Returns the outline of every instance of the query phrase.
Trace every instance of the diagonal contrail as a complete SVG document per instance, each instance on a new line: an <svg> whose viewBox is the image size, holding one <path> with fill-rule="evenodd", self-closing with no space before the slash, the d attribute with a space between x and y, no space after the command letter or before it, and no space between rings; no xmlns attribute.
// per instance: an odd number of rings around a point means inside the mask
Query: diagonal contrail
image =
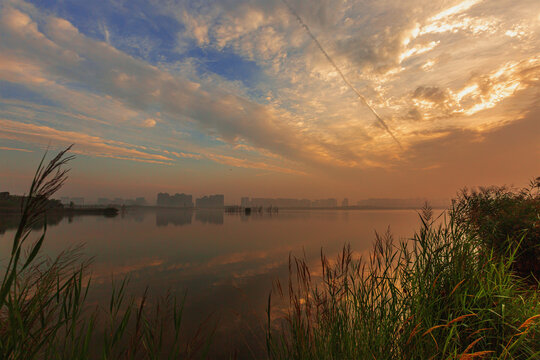
<svg viewBox="0 0 540 360"><path fill-rule="evenodd" d="M386 131L393 139L397 143L402 150L403 148L401 144L384 121L367 101L365 97L355 88L345 76L341 70L329 55L318 40L313 34L310 29L303 21L294 9L289 4L286 0L282 0L292 14L306 31L326 58L339 74L348 87L355 92L362 102L366 105Z"/></svg>

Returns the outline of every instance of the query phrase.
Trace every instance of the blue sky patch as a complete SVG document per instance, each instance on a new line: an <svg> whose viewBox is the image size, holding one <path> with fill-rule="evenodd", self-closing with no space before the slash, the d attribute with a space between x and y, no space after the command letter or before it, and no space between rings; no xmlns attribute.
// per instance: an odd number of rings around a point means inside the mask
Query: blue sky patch
<svg viewBox="0 0 540 360"><path fill-rule="evenodd" d="M111 44L115 47L137 58L141 58L155 65L160 62L175 62L188 57L195 57L201 61L200 75L210 71L232 81L241 81L246 87L254 87L261 79L262 71L255 61L248 60L236 54L230 49L217 50L207 47L199 49L193 41L189 41L191 48L182 54L177 52L177 38L185 26L172 17L159 13L158 9L146 1L138 0L131 1L120 5L104 1L80 1L68 0L61 2L49 0L39 1L35 0L31 2L37 7L46 10L71 22L83 34L102 41L106 41L106 31L108 31Z"/></svg>
<svg viewBox="0 0 540 360"><path fill-rule="evenodd" d="M0 80L0 98L4 99L13 100L22 100L30 102L41 105L54 106L59 106L57 104L40 93L32 90L25 86L20 84Z"/></svg>
<svg viewBox="0 0 540 360"><path fill-rule="evenodd" d="M219 75L228 80L234 81L238 80L248 87L255 87L260 80L262 71L255 61L247 60L236 54L226 49L220 51L207 48L203 49L197 48L188 52L188 56L198 58L202 63L202 68L198 70L202 73L210 71Z"/></svg>
<svg viewBox="0 0 540 360"><path fill-rule="evenodd" d="M35 6L46 10L71 22L84 35L106 42L106 31L108 31L111 43L118 49L136 57L142 58L153 63L163 60L163 56L159 56L161 52L167 53L174 50L176 46L176 35L183 29L183 25L173 18L159 13L157 9L146 1L135 0L127 2L124 6L104 1L77 1L69 0L61 2L47 0L43 1L31 1ZM146 45L151 43L152 49L145 49Z"/></svg>

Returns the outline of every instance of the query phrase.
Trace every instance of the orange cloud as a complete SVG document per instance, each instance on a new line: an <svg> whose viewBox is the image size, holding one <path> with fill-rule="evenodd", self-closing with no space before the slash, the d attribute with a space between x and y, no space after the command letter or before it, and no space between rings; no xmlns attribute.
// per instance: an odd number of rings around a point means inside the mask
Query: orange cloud
<svg viewBox="0 0 540 360"><path fill-rule="evenodd" d="M0 150L11 151L15 151L28 152L32 152L34 151L30 150L18 148L4 147L0 146Z"/></svg>
<svg viewBox="0 0 540 360"><path fill-rule="evenodd" d="M33 143L48 144L52 141L55 145L64 146L68 144L74 143L78 146L74 151L84 154L105 157L114 157L127 160L153 162L161 162L172 161L172 159L162 155L143 152L138 150L109 144L108 141L99 137L82 134L77 132L57 130L50 127L12 121L4 119L0 119L0 137L7 139Z"/></svg>
<svg viewBox="0 0 540 360"><path fill-rule="evenodd" d="M306 175L306 173L302 171L294 169L286 168L262 162L251 161L251 160L237 158L230 156L211 154L206 154L206 157L209 159L219 163L236 167L249 168L266 170L283 173L289 174Z"/></svg>

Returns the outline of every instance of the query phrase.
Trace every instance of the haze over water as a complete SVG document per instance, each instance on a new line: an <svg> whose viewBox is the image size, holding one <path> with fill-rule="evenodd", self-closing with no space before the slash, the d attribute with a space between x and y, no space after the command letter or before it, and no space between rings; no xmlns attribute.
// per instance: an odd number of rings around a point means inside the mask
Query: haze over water
<svg viewBox="0 0 540 360"><path fill-rule="evenodd" d="M314 264L318 262L321 248L332 259L347 242L359 254L371 249L375 231L385 233L389 225L396 239L411 236L418 223L418 214L413 210L283 210L278 213L246 216L215 211L186 211L174 209L148 210L128 210L125 214L112 218L97 216L79 216L63 219L56 225L49 226L43 253L53 256L68 248L83 244L85 253L94 259L91 267L93 287L89 297L89 302L107 305L113 277L118 281L127 275L130 279L129 293L140 297L148 284L151 295L165 295L168 290L181 296L187 291L185 321L186 329L192 330L208 316L218 323L214 349L217 355L223 356L237 348L241 359L246 357L253 351L264 355L264 333L266 302L274 280L280 279L286 285L289 254L301 257L305 253L307 259ZM0 237L0 254L8 254L15 229L8 229Z"/></svg>

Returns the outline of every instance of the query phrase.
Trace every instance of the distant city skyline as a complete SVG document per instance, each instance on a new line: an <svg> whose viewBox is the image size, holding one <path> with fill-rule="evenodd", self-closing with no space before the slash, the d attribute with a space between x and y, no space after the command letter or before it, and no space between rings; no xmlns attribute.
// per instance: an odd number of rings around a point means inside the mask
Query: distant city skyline
<svg viewBox="0 0 540 360"><path fill-rule="evenodd" d="M424 197L420 198L372 198L360 199L356 201L350 201L348 197L342 198L309 199L287 198L280 197L274 198L253 197L245 196L241 197L237 202L235 199L227 199L223 194L211 195L204 195L194 198L191 194L179 193L172 194L164 193L157 193L154 201L147 201L145 197L137 197L134 199L125 199L117 197L113 198L107 198L101 197L94 201L81 197L72 197L64 196L57 199L64 205L68 205L72 202L76 205L136 205L143 206L147 205L154 206L189 208L202 207L202 208L230 206L257 207L299 208L356 207L384 207L403 208L420 207L426 202L431 205L437 207L445 207L450 205L450 198L441 198L429 199ZM209 206L205 201L215 203ZM203 201L197 206L198 201ZM214 205L217 200L218 204Z"/></svg>

